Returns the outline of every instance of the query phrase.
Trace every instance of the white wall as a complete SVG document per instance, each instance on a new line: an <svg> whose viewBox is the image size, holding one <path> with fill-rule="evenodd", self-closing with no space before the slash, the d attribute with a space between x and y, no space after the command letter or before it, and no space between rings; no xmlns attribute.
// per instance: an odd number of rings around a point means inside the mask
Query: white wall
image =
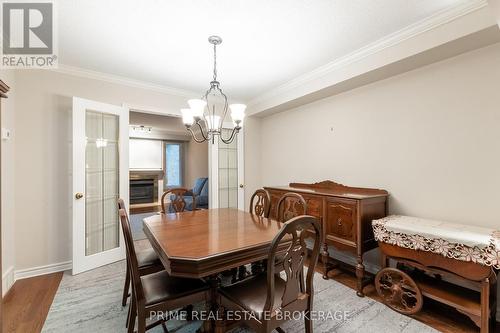
<svg viewBox="0 0 500 333"><path fill-rule="evenodd" d="M2 99L2 116L1 124L3 128L9 129L14 133L14 137L8 141L1 141L2 149L2 182L1 186L2 200L1 204L2 224L2 291L5 294L14 282L15 256L15 244L14 240L15 234L15 219L16 211L14 207L15 175L15 166L14 161L16 153L15 147L15 99L17 85L15 80L13 71L3 70L0 73L0 79L4 81L11 89L7 99Z"/></svg>
<svg viewBox="0 0 500 333"><path fill-rule="evenodd" d="M138 170L163 170L163 160L164 156L163 149L163 142L160 140L156 140L140 139L130 138L129 145L129 167L131 171Z"/></svg>
<svg viewBox="0 0 500 333"><path fill-rule="evenodd" d="M34 267L71 261L71 224L70 207L72 202L71 181L71 97L76 96L117 105L124 103L131 105L147 105L170 113L181 108L185 103L184 98L106 82L63 74L45 70L18 70L15 75L15 94L16 94L14 151L15 175L11 174L12 180L11 188L15 183L16 189L13 200L16 213L15 218L15 236L16 270L29 269Z"/></svg>

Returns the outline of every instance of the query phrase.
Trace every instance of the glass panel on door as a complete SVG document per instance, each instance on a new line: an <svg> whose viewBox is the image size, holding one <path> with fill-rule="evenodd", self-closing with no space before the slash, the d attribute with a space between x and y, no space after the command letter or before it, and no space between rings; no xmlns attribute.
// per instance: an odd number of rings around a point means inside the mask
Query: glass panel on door
<svg viewBox="0 0 500 333"><path fill-rule="evenodd" d="M228 144L223 143L219 137L218 148L218 180L219 190L218 192L219 208L238 208L238 139L237 135L232 143ZM230 136L232 130L226 129L222 129L225 138Z"/></svg>
<svg viewBox="0 0 500 333"><path fill-rule="evenodd" d="M86 115L85 179L85 254L88 256L119 247L119 221L117 205L119 194L119 116L87 110Z"/></svg>

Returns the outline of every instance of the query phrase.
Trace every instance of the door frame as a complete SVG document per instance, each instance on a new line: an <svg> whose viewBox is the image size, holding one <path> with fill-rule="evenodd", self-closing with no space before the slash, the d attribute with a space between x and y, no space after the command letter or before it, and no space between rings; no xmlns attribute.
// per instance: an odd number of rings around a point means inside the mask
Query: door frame
<svg viewBox="0 0 500 333"><path fill-rule="evenodd" d="M129 149L128 145L129 135L129 110L122 106L114 105L81 98L77 97L73 97L72 121L73 137L73 161L72 168L73 172L72 183L72 252L72 275L76 274L114 262L125 259L125 246L122 228L119 220L119 247L103 252L88 256L82 255L81 251L85 249L85 197L80 200L74 198L77 192L85 193L85 151L77 150L77 147L85 147L85 126L80 124L85 124L85 111L90 109L96 111L105 110L103 113L113 114L118 115L120 120L118 153L119 163L119 195L127 204L128 210L129 194ZM75 222L80 219L79 223Z"/></svg>
<svg viewBox="0 0 500 333"><path fill-rule="evenodd" d="M218 208L218 194L219 189L218 186L219 182L218 175L218 155L217 151L219 143L219 139L213 143L209 142L209 162L208 166L209 172L209 209ZM237 147L238 179L238 210L245 210L245 199L244 176L244 128L242 128L237 135ZM225 128L230 129L234 126L232 122L225 122L223 126ZM213 157L217 155L217 159Z"/></svg>
<svg viewBox="0 0 500 333"><path fill-rule="evenodd" d="M2 200L1 189L0 191L0 270L1 274L0 291L0 323L3 323L2 313L3 293L3 276L2 261L3 256L2 247L2 226L1 228L2 223L1 212ZM7 92L9 91L9 87L0 79L0 104L2 99L3 98L7 98ZM2 151L3 139L0 143L0 188L2 183L1 176L1 172L3 168L3 162L1 156ZM0 105L0 129L3 122L1 122L2 110L1 105ZM4 329L0 326L0 333Z"/></svg>

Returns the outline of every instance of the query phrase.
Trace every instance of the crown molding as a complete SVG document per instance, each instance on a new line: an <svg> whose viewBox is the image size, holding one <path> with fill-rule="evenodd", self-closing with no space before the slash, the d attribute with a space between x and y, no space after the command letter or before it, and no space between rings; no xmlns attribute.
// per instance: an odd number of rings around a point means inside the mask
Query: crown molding
<svg viewBox="0 0 500 333"><path fill-rule="evenodd" d="M319 79L327 75L372 55L401 43L407 40L422 34L488 6L488 0L472 0L441 11L433 15L386 36L355 51L334 60L307 73L301 75L249 101L249 107L255 106L272 98L278 96L296 88Z"/></svg>
<svg viewBox="0 0 500 333"><path fill-rule="evenodd" d="M84 78L97 80L115 84L157 92L187 98L199 95L199 92L195 92L152 83L112 74L95 71L67 65L59 64L58 68L50 69L51 71L55 72Z"/></svg>

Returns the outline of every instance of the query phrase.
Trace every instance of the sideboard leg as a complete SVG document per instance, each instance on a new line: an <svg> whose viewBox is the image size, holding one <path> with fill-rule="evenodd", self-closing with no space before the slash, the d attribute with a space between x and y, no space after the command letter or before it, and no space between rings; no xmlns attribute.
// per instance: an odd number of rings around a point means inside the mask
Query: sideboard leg
<svg viewBox="0 0 500 333"><path fill-rule="evenodd" d="M481 316L480 333L489 333L490 313L490 278L485 278L481 283Z"/></svg>
<svg viewBox="0 0 500 333"><path fill-rule="evenodd" d="M325 242L323 245L323 247L321 253L321 257L323 265L323 279L327 280L328 278L328 272L330 267L329 265L329 261L328 246Z"/></svg>
<svg viewBox="0 0 500 333"><path fill-rule="evenodd" d="M363 256L359 255L357 258L356 272L357 282L357 296L361 297L365 296L363 292L363 286L364 274L365 268L363 264Z"/></svg>

